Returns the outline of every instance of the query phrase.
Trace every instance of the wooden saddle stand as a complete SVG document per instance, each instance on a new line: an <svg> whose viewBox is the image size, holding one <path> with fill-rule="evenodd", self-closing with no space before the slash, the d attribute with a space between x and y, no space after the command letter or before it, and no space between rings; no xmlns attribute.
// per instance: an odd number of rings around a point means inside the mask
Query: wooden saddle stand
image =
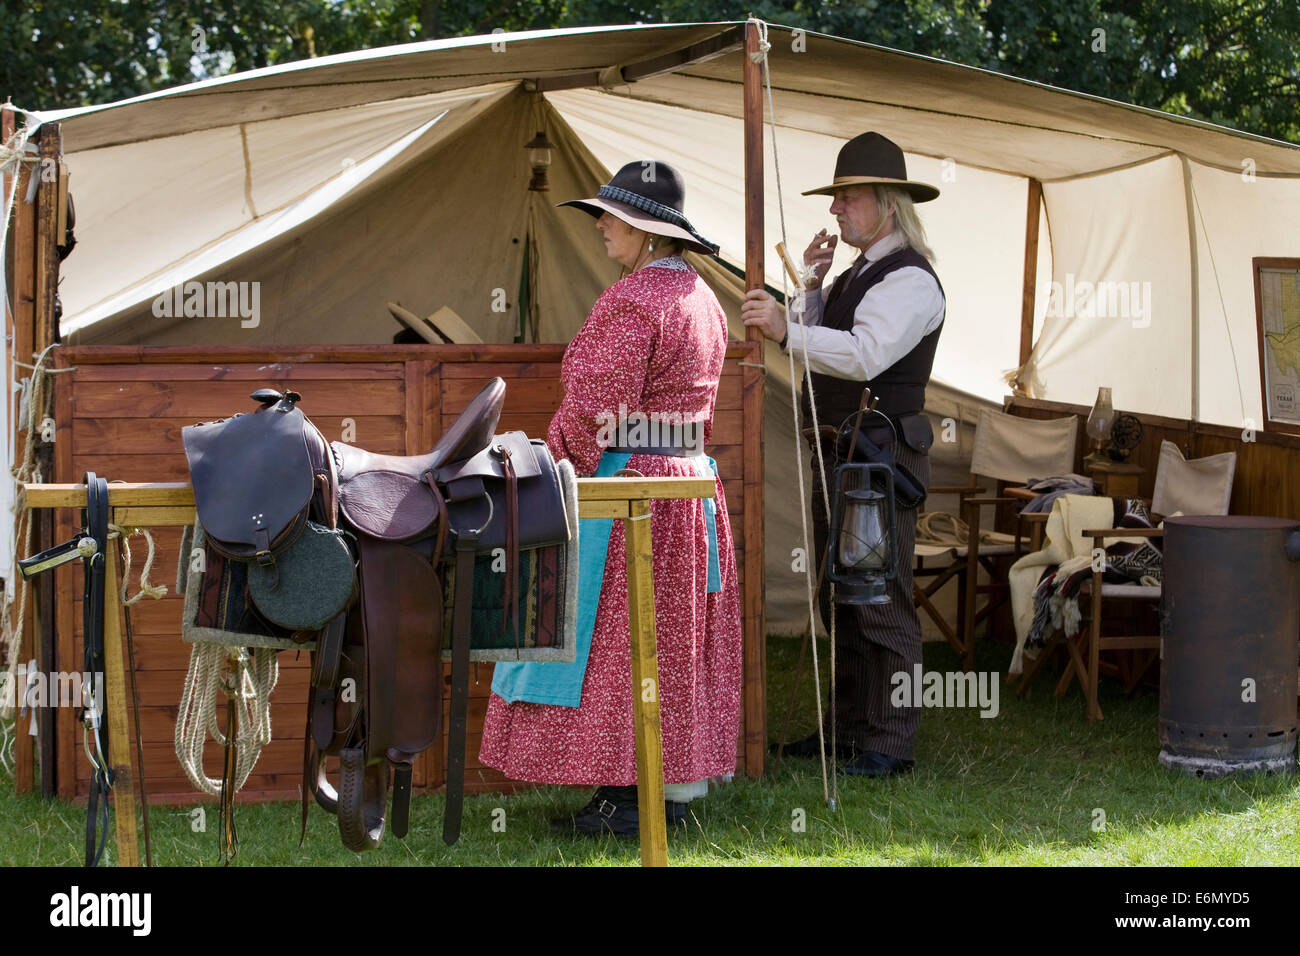
<svg viewBox="0 0 1300 956"><path fill-rule="evenodd" d="M298 407L298 393L263 389L253 393L256 411L182 430L207 556L204 585L228 604L251 603L255 608L226 608L228 618L255 616L301 644L314 641L305 748L302 817L305 831L309 793L338 819L343 844L354 851L374 849L382 838L387 818L398 838L407 832L414 758L440 738L445 578L450 574L452 674L444 841L458 840L462 815L471 638L476 600L475 565L481 554L505 555L502 615L518 642L521 595L521 553L565 544L570 534L557 465L544 444L518 432L496 435L506 384L498 377L485 386L428 454L413 456L380 455L324 438ZM326 756L339 759L338 785L331 784L324 769ZM386 817L390 772L393 778L393 813Z"/></svg>

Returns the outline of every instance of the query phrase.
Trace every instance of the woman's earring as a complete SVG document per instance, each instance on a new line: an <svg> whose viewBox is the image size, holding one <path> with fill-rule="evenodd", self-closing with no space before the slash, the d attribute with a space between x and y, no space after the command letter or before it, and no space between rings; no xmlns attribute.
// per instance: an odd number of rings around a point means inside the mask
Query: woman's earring
<svg viewBox="0 0 1300 956"><path fill-rule="evenodd" d="M654 249L653 239L650 239L648 243L648 251L653 251Z"/></svg>

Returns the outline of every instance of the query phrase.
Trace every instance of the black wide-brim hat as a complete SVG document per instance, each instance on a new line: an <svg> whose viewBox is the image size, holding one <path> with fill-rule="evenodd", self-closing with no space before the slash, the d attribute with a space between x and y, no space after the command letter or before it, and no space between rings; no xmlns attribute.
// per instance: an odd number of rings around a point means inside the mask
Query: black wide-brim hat
<svg viewBox="0 0 1300 956"><path fill-rule="evenodd" d="M894 142L875 132L867 132L848 141L839 152L835 168L834 181L829 185L806 191L802 195L832 194L838 189L852 185L882 184L895 186L906 191L917 204L938 198L939 191L936 187L908 179L903 152Z"/></svg>
<svg viewBox="0 0 1300 956"><path fill-rule="evenodd" d="M595 198L560 202L556 206L574 206L597 218L606 211L633 227L652 234L680 239L691 250L710 255L718 253L719 246L703 237L691 224L684 214L685 185L681 175L674 167L662 162L648 161L627 163L612 178L609 184L600 187Z"/></svg>

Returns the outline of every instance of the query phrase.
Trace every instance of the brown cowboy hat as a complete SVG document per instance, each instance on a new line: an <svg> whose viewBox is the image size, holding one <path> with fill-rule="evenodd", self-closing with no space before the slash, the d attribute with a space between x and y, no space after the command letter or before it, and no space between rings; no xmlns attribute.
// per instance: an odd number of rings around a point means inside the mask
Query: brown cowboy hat
<svg viewBox="0 0 1300 956"><path fill-rule="evenodd" d="M939 190L929 184L908 180L903 152L895 143L875 132L867 132L848 141L839 152L835 168L834 181L829 185L803 192L803 195L830 194L846 186L862 184L882 184L895 186L908 192L916 204L938 198Z"/></svg>
<svg viewBox="0 0 1300 956"><path fill-rule="evenodd" d="M708 255L717 254L719 247L696 231L684 214L684 181L678 171L667 163L647 161L626 164L612 178L609 184L600 187L596 198L561 202L556 206L574 206L597 218L604 212L608 212L634 228L653 234L681 239L688 249Z"/></svg>

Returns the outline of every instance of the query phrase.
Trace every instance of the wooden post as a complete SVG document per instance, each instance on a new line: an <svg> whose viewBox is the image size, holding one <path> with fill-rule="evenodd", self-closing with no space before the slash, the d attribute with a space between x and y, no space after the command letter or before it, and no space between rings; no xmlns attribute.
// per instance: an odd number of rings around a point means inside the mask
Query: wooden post
<svg viewBox="0 0 1300 956"><path fill-rule="evenodd" d="M119 590L121 586L115 542L105 542L106 568L104 611L105 695L110 764L112 776L118 867L136 867L140 866L135 807L134 779L131 753L132 739L129 726ZM113 524L117 522L115 511L111 512Z"/></svg>
<svg viewBox="0 0 1300 956"><path fill-rule="evenodd" d="M667 866L667 843L656 639L652 548L649 500L629 501L629 517L624 519L631 654L632 687L634 702L638 799L642 865L647 866Z"/></svg>
<svg viewBox="0 0 1300 956"><path fill-rule="evenodd" d="M757 778L763 773L767 744L765 685L765 618L763 426L765 369L758 368L764 361L764 338L757 328L749 327L746 332L747 341L758 343L744 368L743 385L747 427L752 430L746 436L744 458L744 604L742 611L745 626L743 662L743 744L744 770L749 777ZM751 22L746 25L743 71L743 108L745 192L745 290L765 288L764 215L763 106L762 66L750 56L759 52L758 24Z"/></svg>
<svg viewBox="0 0 1300 956"><path fill-rule="evenodd" d="M60 124L52 123L41 126L39 151L40 161L33 174L40 176L36 207L35 288L32 343L33 354L39 354L58 339L55 303L59 278L58 244L62 241L67 184L62 154ZM57 576L43 575L32 583L37 612L33 620L32 641L41 668L48 676L57 669L54 593L57 588ZM45 707L30 716L38 722L41 755L40 768L40 790L43 796L52 796L55 787L54 744L55 707ZM54 545L54 516L46 510L35 525L33 550L39 552ZM43 443L37 447L38 466L45 482L55 481L53 444ZM43 387L51 408L54 376L46 379Z"/></svg>
<svg viewBox="0 0 1300 956"><path fill-rule="evenodd" d="M1042 193L1042 183L1035 178L1029 178L1028 186L1023 273L1022 306L1018 367L1022 367L1029 361L1033 344L1033 328L1036 299L1037 265L1039 238L1039 227Z"/></svg>
<svg viewBox="0 0 1300 956"><path fill-rule="evenodd" d="M17 182L14 216L10 234L14 253L13 288L11 292L13 312L6 311L6 337L15 359L30 362L34 322L35 288L35 206L24 201L33 171L33 164L20 162L16 171ZM33 740L29 733L31 722L37 719L35 711L29 710L26 716L15 721L15 788L18 793L32 791L35 758ZM17 622L19 637L14 650L22 664L30 659L34 648L29 639L36 633L37 609L35 592L29 591L23 619ZM10 364L6 362L5 382L10 427L15 437L14 446L20 452L24 444L26 430L20 430L18 421L19 399L9 372ZM6 105L0 126L6 142L17 129L13 111ZM8 196L9 179L6 175L5 189Z"/></svg>
<svg viewBox="0 0 1300 956"><path fill-rule="evenodd" d="M761 65L751 58L759 52L758 24L751 22L746 25L746 37L743 76L744 169L745 181L745 290L764 289L764 173L762 139L763 95ZM764 341L761 333L755 326L746 329L747 341Z"/></svg>

